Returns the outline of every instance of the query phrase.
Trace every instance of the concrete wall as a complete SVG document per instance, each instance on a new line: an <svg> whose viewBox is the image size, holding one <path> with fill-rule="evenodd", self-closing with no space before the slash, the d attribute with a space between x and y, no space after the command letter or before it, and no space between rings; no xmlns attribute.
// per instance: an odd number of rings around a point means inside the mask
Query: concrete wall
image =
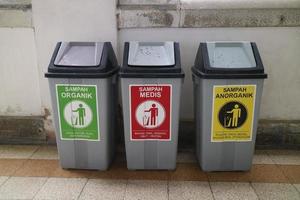
<svg viewBox="0 0 300 200"><path fill-rule="evenodd" d="M0 30L0 115L11 116L20 116L41 115L41 97L39 89L39 79L36 52L34 36L34 30L31 28L10 28L2 27Z"/></svg>
<svg viewBox="0 0 300 200"><path fill-rule="evenodd" d="M180 42L182 62L182 66L186 74L181 102L181 119L193 119L192 86L191 73L190 68L193 64L198 46L200 41L215 40L245 40L256 42L260 51L262 59L269 77L265 82L261 110L260 118L265 119L295 120L300 119L300 108L299 104L300 100L300 69L299 65L300 61L300 27L281 28L190 28L180 29L176 28L144 29L123 29L119 31L119 51L123 52L123 43L130 40L153 41L157 41L172 40Z"/></svg>

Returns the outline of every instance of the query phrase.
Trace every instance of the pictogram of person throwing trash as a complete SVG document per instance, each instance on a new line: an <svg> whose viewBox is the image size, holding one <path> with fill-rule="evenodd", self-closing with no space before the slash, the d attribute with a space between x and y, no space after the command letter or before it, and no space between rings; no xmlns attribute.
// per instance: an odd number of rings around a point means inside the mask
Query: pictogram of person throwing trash
<svg viewBox="0 0 300 200"><path fill-rule="evenodd" d="M237 127L238 125L238 121L241 116L241 109L240 109L238 104L235 104L233 109L231 111L227 111L228 114L231 114L231 116L227 116L228 120L229 119L227 124L225 124L225 127ZM226 118L225 121L226 123Z"/></svg>
<svg viewBox="0 0 300 200"><path fill-rule="evenodd" d="M144 116L146 117L144 121L144 126L156 126L157 122L158 113L158 109L156 105L156 104L153 103L151 106L152 107L147 110L144 110L145 114L146 112L150 112L150 119L149 121L149 117Z"/></svg>
<svg viewBox="0 0 300 200"><path fill-rule="evenodd" d="M76 112L78 113L78 117L77 115L75 123L74 125L78 125L78 121L79 121L79 125L82 126L84 126L85 122L84 117L85 119L86 114L85 109L82 104L79 104L79 106L76 110L72 110L72 112Z"/></svg>

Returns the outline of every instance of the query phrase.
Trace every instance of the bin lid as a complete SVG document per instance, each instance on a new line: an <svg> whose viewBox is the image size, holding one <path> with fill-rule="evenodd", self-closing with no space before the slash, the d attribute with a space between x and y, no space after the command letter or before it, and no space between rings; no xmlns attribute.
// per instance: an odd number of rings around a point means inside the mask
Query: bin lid
<svg viewBox="0 0 300 200"><path fill-rule="evenodd" d="M194 65L192 70L195 74L205 78L228 79L232 78L236 79L241 78L266 78L267 76L264 72L264 68L256 44L252 42L241 41L233 42L216 42L212 42L200 43Z"/></svg>
<svg viewBox="0 0 300 200"><path fill-rule="evenodd" d="M129 43L129 50L128 65L133 66L162 66L160 67L167 66L171 66L175 65L174 50L174 42L169 41L167 42L144 42L132 41L130 42Z"/></svg>
<svg viewBox="0 0 300 200"><path fill-rule="evenodd" d="M209 59L210 66L213 68L251 68L256 67L256 63L250 42L207 42L207 48Z"/></svg>
<svg viewBox="0 0 300 200"><path fill-rule="evenodd" d="M48 67L48 72L44 74L46 77L57 78L98 78L110 76L118 71L119 67L112 46L110 42L58 42L52 56L50 63Z"/></svg>
<svg viewBox="0 0 300 200"><path fill-rule="evenodd" d="M99 65L101 59L103 47L103 43L99 42L62 42L59 49L55 59L54 64L58 66L76 66L80 67L95 66Z"/></svg>
<svg viewBox="0 0 300 200"><path fill-rule="evenodd" d="M185 77L181 67L179 44L175 42L171 41L163 42L144 42L133 41L129 42L125 42L124 48L123 59L123 64L120 70L120 77L145 78L166 78Z"/></svg>

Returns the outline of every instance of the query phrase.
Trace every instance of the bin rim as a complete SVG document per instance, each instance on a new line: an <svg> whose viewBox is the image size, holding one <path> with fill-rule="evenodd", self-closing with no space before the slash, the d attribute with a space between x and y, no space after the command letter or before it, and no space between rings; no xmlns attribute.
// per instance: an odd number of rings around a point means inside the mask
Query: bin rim
<svg viewBox="0 0 300 200"><path fill-rule="evenodd" d="M159 66L155 65L155 66L148 65L136 66L132 66L128 64L129 54L129 47L130 43L129 42L125 42L124 46L123 63L122 68L121 66L119 74L121 78L178 78L182 78L184 77L184 73L181 67L180 51L178 42L173 42L175 63L174 65L166 66L167 65Z"/></svg>
<svg viewBox="0 0 300 200"><path fill-rule="evenodd" d="M120 67L118 66L106 72L98 73L53 73L49 72L45 73L45 77L48 78L107 78L112 76L118 73Z"/></svg>
<svg viewBox="0 0 300 200"><path fill-rule="evenodd" d="M45 77L48 78L103 78L111 76L119 71L120 68L117 62L117 60L111 44L110 42L102 42L103 46L102 51L100 62L98 65L94 66L67 66L55 65L55 60L59 50L62 43L58 42L53 53L48 67L48 71L45 73Z"/></svg>
<svg viewBox="0 0 300 200"><path fill-rule="evenodd" d="M267 74L264 73L264 67L258 50L257 46L254 42L250 42L253 54L256 63L255 67L248 68L250 67L242 68L244 67L236 68L220 68L212 67L210 64L207 46L207 43L200 43L199 46L194 65L192 68L193 73L203 78L228 79L227 78L235 79L233 78L267 78ZM234 42L232 43L236 43L238 42ZM223 40L222 43L224 42Z"/></svg>
<svg viewBox="0 0 300 200"><path fill-rule="evenodd" d="M194 66L191 67L192 75L193 75L200 78L205 79L264 79L268 78L268 75L264 73L256 74L221 74L210 74L202 72L197 68Z"/></svg>

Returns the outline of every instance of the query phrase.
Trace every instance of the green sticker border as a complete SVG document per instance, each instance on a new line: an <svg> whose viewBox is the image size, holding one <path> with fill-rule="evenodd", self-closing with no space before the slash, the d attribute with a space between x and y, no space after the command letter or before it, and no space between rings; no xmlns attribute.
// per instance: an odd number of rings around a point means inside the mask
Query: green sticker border
<svg viewBox="0 0 300 200"><path fill-rule="evenodd" d="M71 141L101 141L100 127L100 125L99 127L100 121L98 113L98 96L97 85L92 85L74 84L55 84L55 90L57 105L57 110L58 118L59 124L58 122L60 134L60 140ZM60 115L61 113L59 108L60 106L58 96L58 86L80 86L95 87L96 103L96 111L97 121L98 135L98 139L94 140L95 139L89 139L77 138L67 139L69 138L64 138L62 137L61 120Z"/></svg>

